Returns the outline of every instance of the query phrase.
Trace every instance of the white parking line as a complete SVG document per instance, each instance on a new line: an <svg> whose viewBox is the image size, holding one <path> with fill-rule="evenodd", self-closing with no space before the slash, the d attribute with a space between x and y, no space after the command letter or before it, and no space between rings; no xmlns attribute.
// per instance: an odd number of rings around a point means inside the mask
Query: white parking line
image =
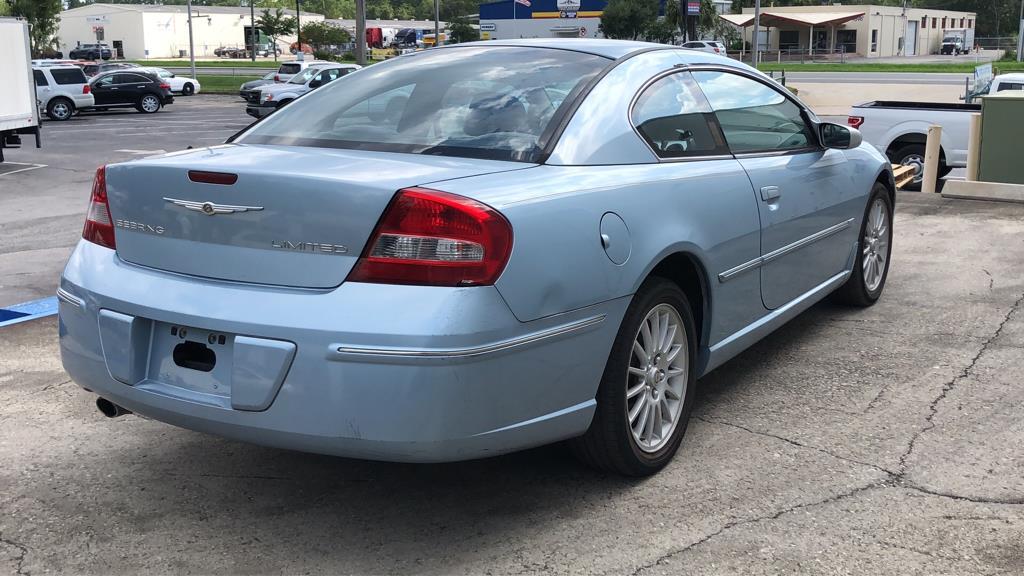
<svg viewBox="0 0 1024 576"><path fill-rule="evenodd" d="M85 132L117 131L128 129L140 129L145 126L119 126L121 127L101 128L90 128L72 129L49 132L52 134L67 134ZM201 123L199 124L163 125L155 128L161 132L165 129L181 129L204 126L207 126L211 123ZM236 130L247 126L251 124L251 123L223 123L219 129L224 130ZM155 132L151 131L145 134L152 134Z"/></svg>
<svg viewBox="0 0 1024 576"><path fill-rule="evenodd" d="M44 164L36 164L16 162L8 162L3 163L9 165L16 165L25 166L27 167L8 172L0 173L0 177L8 176L12 174L33 170L41 168L48 166Z"/></svg>

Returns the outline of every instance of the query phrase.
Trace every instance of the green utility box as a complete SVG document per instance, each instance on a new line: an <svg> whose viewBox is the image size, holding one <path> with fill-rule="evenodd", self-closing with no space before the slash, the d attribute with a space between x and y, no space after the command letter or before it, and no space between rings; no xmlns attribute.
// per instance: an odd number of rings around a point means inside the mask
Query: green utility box
<svg viewBox="0 0 1024 576"><path fill-rule="evenodd" d="M978 181L1024 184L1024 153L1022 153L1022 134L1024 134L1024 92L1014 91L1005 91L982 98L982 127Z"/></svg>

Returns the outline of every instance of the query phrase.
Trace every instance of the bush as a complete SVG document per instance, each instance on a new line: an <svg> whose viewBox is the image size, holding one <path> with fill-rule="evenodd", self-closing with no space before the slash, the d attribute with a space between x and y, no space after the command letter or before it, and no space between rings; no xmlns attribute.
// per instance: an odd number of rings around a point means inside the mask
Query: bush
<svg viewBox="0 0 1024 576"><path fill-rule="evenodd" d="M1016 50L1007 50L1004 54L1000 61L1009 61L1016 62L1017 58Z"/></svg>
<svg viewBox="0 0 1024 576"><path fill-rule="evenodd" d="M340 58L336 56L330 52L325 50L315 50L313 54L314 58L318 60L333 61L340 61Z"/></svg>

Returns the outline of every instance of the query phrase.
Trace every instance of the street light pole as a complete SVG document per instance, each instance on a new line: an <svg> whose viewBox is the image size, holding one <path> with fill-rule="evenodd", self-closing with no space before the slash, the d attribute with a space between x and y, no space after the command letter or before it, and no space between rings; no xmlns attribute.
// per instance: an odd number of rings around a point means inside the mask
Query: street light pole
<svg viewBox="0 0 1024 576"><path fill-rule="evenodd" d="M301 40L300 8L300 0L295 0L296 6L296 30L298 49L297 56L300 60L304 59L304 53Z"/></svg>
<svg viewBox="0 0 1024 576"><path fill-rule="evenodd" d="M755 7L753 27L752 58L752 64L755 68L758 66L759 58L759 39L760 17L761 0L755 0Z"/></svg>
<svg viewBox="0 0 1024 576"><path fill-rule="evenodd" d="M193 27L192 24L192 7L191 0L186 0L188 15L187 19L189 38L189 51L190 59L191 77L196 78L196 72L194 52Z"/></svg>
<svg viewBox="0 0 1024 576"><path fill-rule="evenodd" d="M1017 51L1017 61L1020 62L1024 61L1024 44L1024 0L1022 0L1021 3L1019 19L1018 44Z"/></svg>
<svg viewBox="0 0 1024 576"><path fill-rule="evenodd" d="M250 6L250 11L251 21L250 25L251 53L251 60L255 63L256 57L256 32L254 16L254 8L255 0L249 0Z"/></svg>

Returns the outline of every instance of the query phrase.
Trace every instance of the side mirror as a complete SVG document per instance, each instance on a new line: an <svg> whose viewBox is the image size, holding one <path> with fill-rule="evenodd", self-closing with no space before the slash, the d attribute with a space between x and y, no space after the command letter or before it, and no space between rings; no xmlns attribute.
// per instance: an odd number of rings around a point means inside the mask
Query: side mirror
<svg viewBox="0 0 1024 576"><path fill-rule="evenodd" d="M175 78L176 76L176 75L172 73L169 77L171 78Z"/></svg>
<svg viewBox="0 0 1024 576"><path fill-rule="evenodd" d="M322 85L324 83L319 79L315 79L310 81L309 86L312 90Z"/></svg>
<svg viewBox="0 0 1024 576"><path fill-rule="evenodd" d="M827 148L838 149L850 149L857 148L862 143L863 137L858 129L851 127L827 122L819 125L819 131L822 144Z"/></svg>

